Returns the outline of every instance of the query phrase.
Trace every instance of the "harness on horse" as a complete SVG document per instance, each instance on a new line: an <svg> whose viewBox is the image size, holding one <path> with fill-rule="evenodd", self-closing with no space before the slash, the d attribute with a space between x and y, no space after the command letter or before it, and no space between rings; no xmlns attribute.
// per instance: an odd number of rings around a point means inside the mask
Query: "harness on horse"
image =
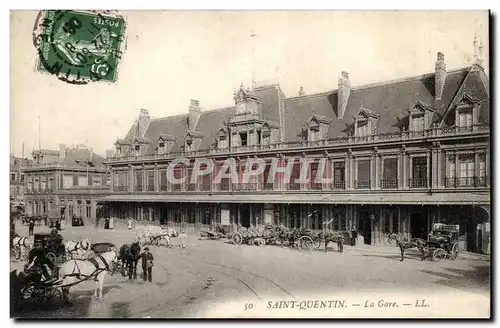
<svg viewBox="0 0 500 328"><path fill-rule="evenodd" d="M17 246L22 247L28 247L25 244L26 240L28 240L28 238L26 237L20 237L18 241L17 242Z"/></svg>
<svg viewBox="0 0 500 328"><path fill-rule="evenodd" d="M88 241L86 244L88 246L84 247L83 248L83 244L81 240L80 242L76 243L75 244L74 249L69 252L77 252L79 248L85 251L87 251L89 247L88 245Z"/></svg>
<svg viewBox="0 0 500 328"><path fill-rule="evenodd" d="M78 284L82 282L90 279L93 277L95 281L97 281L97 277L101 272L106 271L111 272L110 266L104 258L100 255L96 256L87 260L94 265L95 269L90 275L86 275L82 274L77 261L84 261L75 259L73 261L75 262L75 266L72 273L67 274L63 277L76 277L80 280L62 287L70 287ZM105 268L101 268L95 258L99 258L104 264ZM75 272L75 268L76 270L78 272ZM84 277L84 279L80 278Z"/></svg>

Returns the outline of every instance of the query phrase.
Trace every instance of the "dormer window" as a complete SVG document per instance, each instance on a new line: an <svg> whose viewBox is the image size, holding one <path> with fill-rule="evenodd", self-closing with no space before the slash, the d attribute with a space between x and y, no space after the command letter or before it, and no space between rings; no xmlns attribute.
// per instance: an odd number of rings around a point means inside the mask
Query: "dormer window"
<svg viewBox="0 0 500 328"><path fill-rule="evenodd" d="M217 148L222 149L229 148L228 139L227 133L225 129L221 128L218 133L217 142Z"/></svg>
<svg viewBox="0 0 500 328"><path fill-rule="evenodd" d="M473 124L473 117L472 108L466 108L459 110L458 117L458 127L463 128L468 128L472 126Z"/></svg>
<svg viewBox="0 0 500 328"><path fill-rule="evenodd" d="M425 122L423 113L422 115L416 115L412 117L412 131L423 131L425 128Z"/></svg>
<svg viewBox="0 0 500 328"><path fill-rule="evenodd" d="M140 155L140 146L139 144L135 144L134 147L134 149L136 156Z"/></svg>
<svg viewBox="0 0 500 328"><path fill-rule="evenodd" d="M313 115L309 120L307 124L308 128L308 134L307 141L313 142L321 140L325 138L328 134L328 130L331 123L331 119L327 118L327 117L314 114L314 108L313 110Z"/></svg>
<svg viewBox="0 0 500 328"><path fill-rule="evenodd" d="M354 130L355 136L359 137L363 137L374 134L377 128L377 122L379 118L379 114L372 110L361 107L360 111L358 113L354 118Z"/></svg>
<svg viewBox="0 0 500 328"><path fill-rule="evenodd" d="M408 110L409 114L409 125L408 127L409 131L416 132L423 131L429 128L431 122L434 114L435 110L430 107L426 104L422 102L417 100L412 107Z"/></svg>
<svg viewBox="0 0 500 328"><path fill-rule="evenodd" d="M165 152L165 142L161 141L158 144L158 153L160 154L164 154Z"/></svg>

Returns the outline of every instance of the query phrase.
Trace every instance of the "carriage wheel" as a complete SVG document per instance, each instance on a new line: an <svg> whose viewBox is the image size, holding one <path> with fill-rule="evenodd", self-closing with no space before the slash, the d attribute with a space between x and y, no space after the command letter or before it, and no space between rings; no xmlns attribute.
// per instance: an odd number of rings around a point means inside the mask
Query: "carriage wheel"
<svg viewBox="0 0 500 328"><path fill-rule="evenodd" d="M314 243L311 237L307 236L303 236L299 238L298 243L298 247L300 251L305 251L310 252L312 251L314 247Z"/></svg>
<svg viewBox="0 0 500 328"><path fill-rule="evenodd" d="M241 234L237 232L232 235L231 239L233 243L233 244L237 245L241 245L243 238Z"/></svg>
<svg viewBox="0 0 500 328"><path fill-rule="evenodd" d="M53 263L55 263L56 259L56 255L52 252L50 252L46 254L46 258L50 260Z"/></svg>
<svg viewBox="0 0 500 328"><path fill-rule="evenodd" d="M459 243L457 242L455 244L454 242L451 252L452 256L452 260L453 259L459 258L458 257L460 251L460 247L461 248Z"/></svg>
<svg viewBox="0 0 500 328"><path fill-rule="evenodd" d="M266 243L267 242L263 239L259 239L257 242L257 245L260 246L264 246Z"/></svg>
<svg viewBox="0 0 500 328"><path fill-rule="evenodd" d="M441 248L435 249L432 255L432 259L437 262L441 260L446 258L447 254L445 250Z"/></svg>
<svg viewBox="0 0 500 328"><path fill-rule="evenodd" d="M45 306L52 304L52 302L57 301L61 301L63 300L63 296L62 292L59 289L51 287L50 288L46 288L41 296L43 297L43 301Z"/></svg>

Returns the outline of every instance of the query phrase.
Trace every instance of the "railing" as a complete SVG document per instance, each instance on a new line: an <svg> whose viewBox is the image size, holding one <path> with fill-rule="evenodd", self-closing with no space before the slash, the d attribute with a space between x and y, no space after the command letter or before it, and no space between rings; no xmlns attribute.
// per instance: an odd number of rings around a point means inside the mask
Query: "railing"
<svg viewBox="0 0 500 328"><path fill-rule="evenodd" d="M405 141L415 139L429 138L443 136L456 135L456 136L474 133L483 133L489 131L489 124L479 124L468 127L455 127L433 128L420 131L402 131L370 135L366 136L347 136L315 141L296 141L262 145L241 146L222 148L217 148L189 151L173 152L165 154L142 155L122 157L112 157L105 160L110 163L130 160L165 159L170 158L212 154L223 154L247 152L251 151L284 150L298 148L306 148L328 146L333 146L341 144L361 144L391 141ZM37 167L43 167L43 165Z"/></svg>
<svg viewBox="0 0 500 328"><path fill-rule="evenodd" d="M258 190L257 186L258 187L256 183L240 183L238 184L232 184L232 190L237 191L256 191Z"/></svg>
<svg viewBox="0 0 500 328"><path fill-rule="evenodd" d="M135 191L140 192L144 191L143 186L141 185L136 185L135 187Z"/></svg>
<svg viewBox="0 0 500 328"><path fill-rule="evenodd" d="M356 180L355 183L355 188L358 189L370 189L371 187L371 180Z"/></svg>
<svg viewBox="0 0 500 328"><path fill-rule="evenodd" d="M171 187L172 187L172 191L181 191L182 189L182 185L178 183L174 183L176 184L172 184Z"/></svg>
<svg viewBox="0 0 500 328"><path fill-rule="evenodd" d="M288 190L300 190L300 183L289 183L288 186Z"/></svg>
<svg viewBox="0 0 500 328"><path fill-rule="evenodd" d="M394 189L398 188L398 179L384 179L382 180L381 181L381 188L384 189Z"/></svg>
<svg viewBox="0 0 500 328"><path fill-rule="evenodd" d="M154 192L155 190L155 189L154 185L148 185L146 189L148 192Z"/></svg>
<svg viewBox="0 0 500 328"><path fill-rule="evenodd" d="M211 185L210 183L208 184L200 184L200 191L210 191L211 189Z"/></svg>
<svg viewBox="0 0 500 328"><path fill-rule="evenodd" d="M486 185L486 177L466 177L460 178L456 177L458 178L446 178L445 181L445 187L447 188L468 187L485 187Z"/></svg>
<svg viewBox="0 0 500 328"><path fill-rule="evenodd" d="M323 188L323 187L322 183L317 183L313 182L309 184L309 189L312 190L322 190Z"/></svg>
<svg viewBox="0 0 500 328"><path fill-rule="evenodd" d="M223 191L229 191L230 184L229 180L221 180L220 186L220 190Z"/></svg>
<svg viewBox="0 0 500 328"><path fill-rule="evenodd" d="M196 184L186 184L186 191L196 191Z"/></svg>
<svg viewBox="0 0 500 328"><path fill-rule="evenodd" d="M168 191L168 185L164 184L166 185L161 185L161 183L159 187L160 191Z"/></svg>
<svg viewBox="0 0 500 328"><path fill-rule="evenodd" d="M114 191L119 191L121 192L126 191L128 190L128 186L114 186Z"/></svg>
<svg viewBox="0 0 500 328"><path fill-rule="evenodd" d="M428 179L426 178L422 178L418 179L409 179L409 184L410 188L427 188L428 186Z"/></svg>
<svg viewBox="0 0 500 328"><path fill-rule="evenodd" d="M262 189L267 190L273 190L274 188L274 184L272 183L264 183L264 188Z"/></svg>
<svg viewBox="0 0 500 328"><path fill-rule="evenodd" d="M337 180L332 183L332 189L345 189L345 181L343 180Z"/></svg>

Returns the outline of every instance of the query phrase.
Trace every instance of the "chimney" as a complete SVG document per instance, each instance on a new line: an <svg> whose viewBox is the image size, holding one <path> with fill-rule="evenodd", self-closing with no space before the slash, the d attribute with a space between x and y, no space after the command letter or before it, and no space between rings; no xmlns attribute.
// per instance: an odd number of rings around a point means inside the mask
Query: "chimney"
<svg viewBox="0 0 500 328"><path fill-rule="evenodd" d="M338 112L337 114L339 118L342 118L345 112L347 105L351 89L348 72L342 71L341 76L338 81L338 95L337 108Z"/></svg>
<svg viewBox="0 0 500 328"><path fill-rule="evenodd" d="M113 157L115 153L115 151L111 149L107 149L106 152L106 158L108 159Z"/></svg>
<svg viewBox="0 0 500 328"><path fill-rule="evenodd" d="M60 144L59 147L59 160L64 160L66 156L67 150L67 148L65 144Z"/></svg>
<svg viewBox="0 0 500 328"><path fill-rule="evenodd" d="M144 137L146 131L149 125L150 121L149 111L146 109L140 109L140 112L137 124L138 131L138 137Z"/></svg>
<svg viewBox="0 0 500 328"><path fill-rule="evenodd" d="M200 101L191 99L190 102L189 111L188 126L189 130L194 131L197 125L199 119L201 115L201 111L199 106L199 102Z"/></svg>
<svg viewBox="0 0 500 328"><path fill-rule="evenodd" d="M446 71L446 65L444 61L444 54L438 51L437 55L437 59L435 65L435 99L437 100L441 99L444 87L447 72Z"/></svg>
<svg viewBox="0 0 500 328"><path fill-rule="evenodd" d="M301 86L298 92L298 96L304 96L305 94L303 87Z"/></svg>

